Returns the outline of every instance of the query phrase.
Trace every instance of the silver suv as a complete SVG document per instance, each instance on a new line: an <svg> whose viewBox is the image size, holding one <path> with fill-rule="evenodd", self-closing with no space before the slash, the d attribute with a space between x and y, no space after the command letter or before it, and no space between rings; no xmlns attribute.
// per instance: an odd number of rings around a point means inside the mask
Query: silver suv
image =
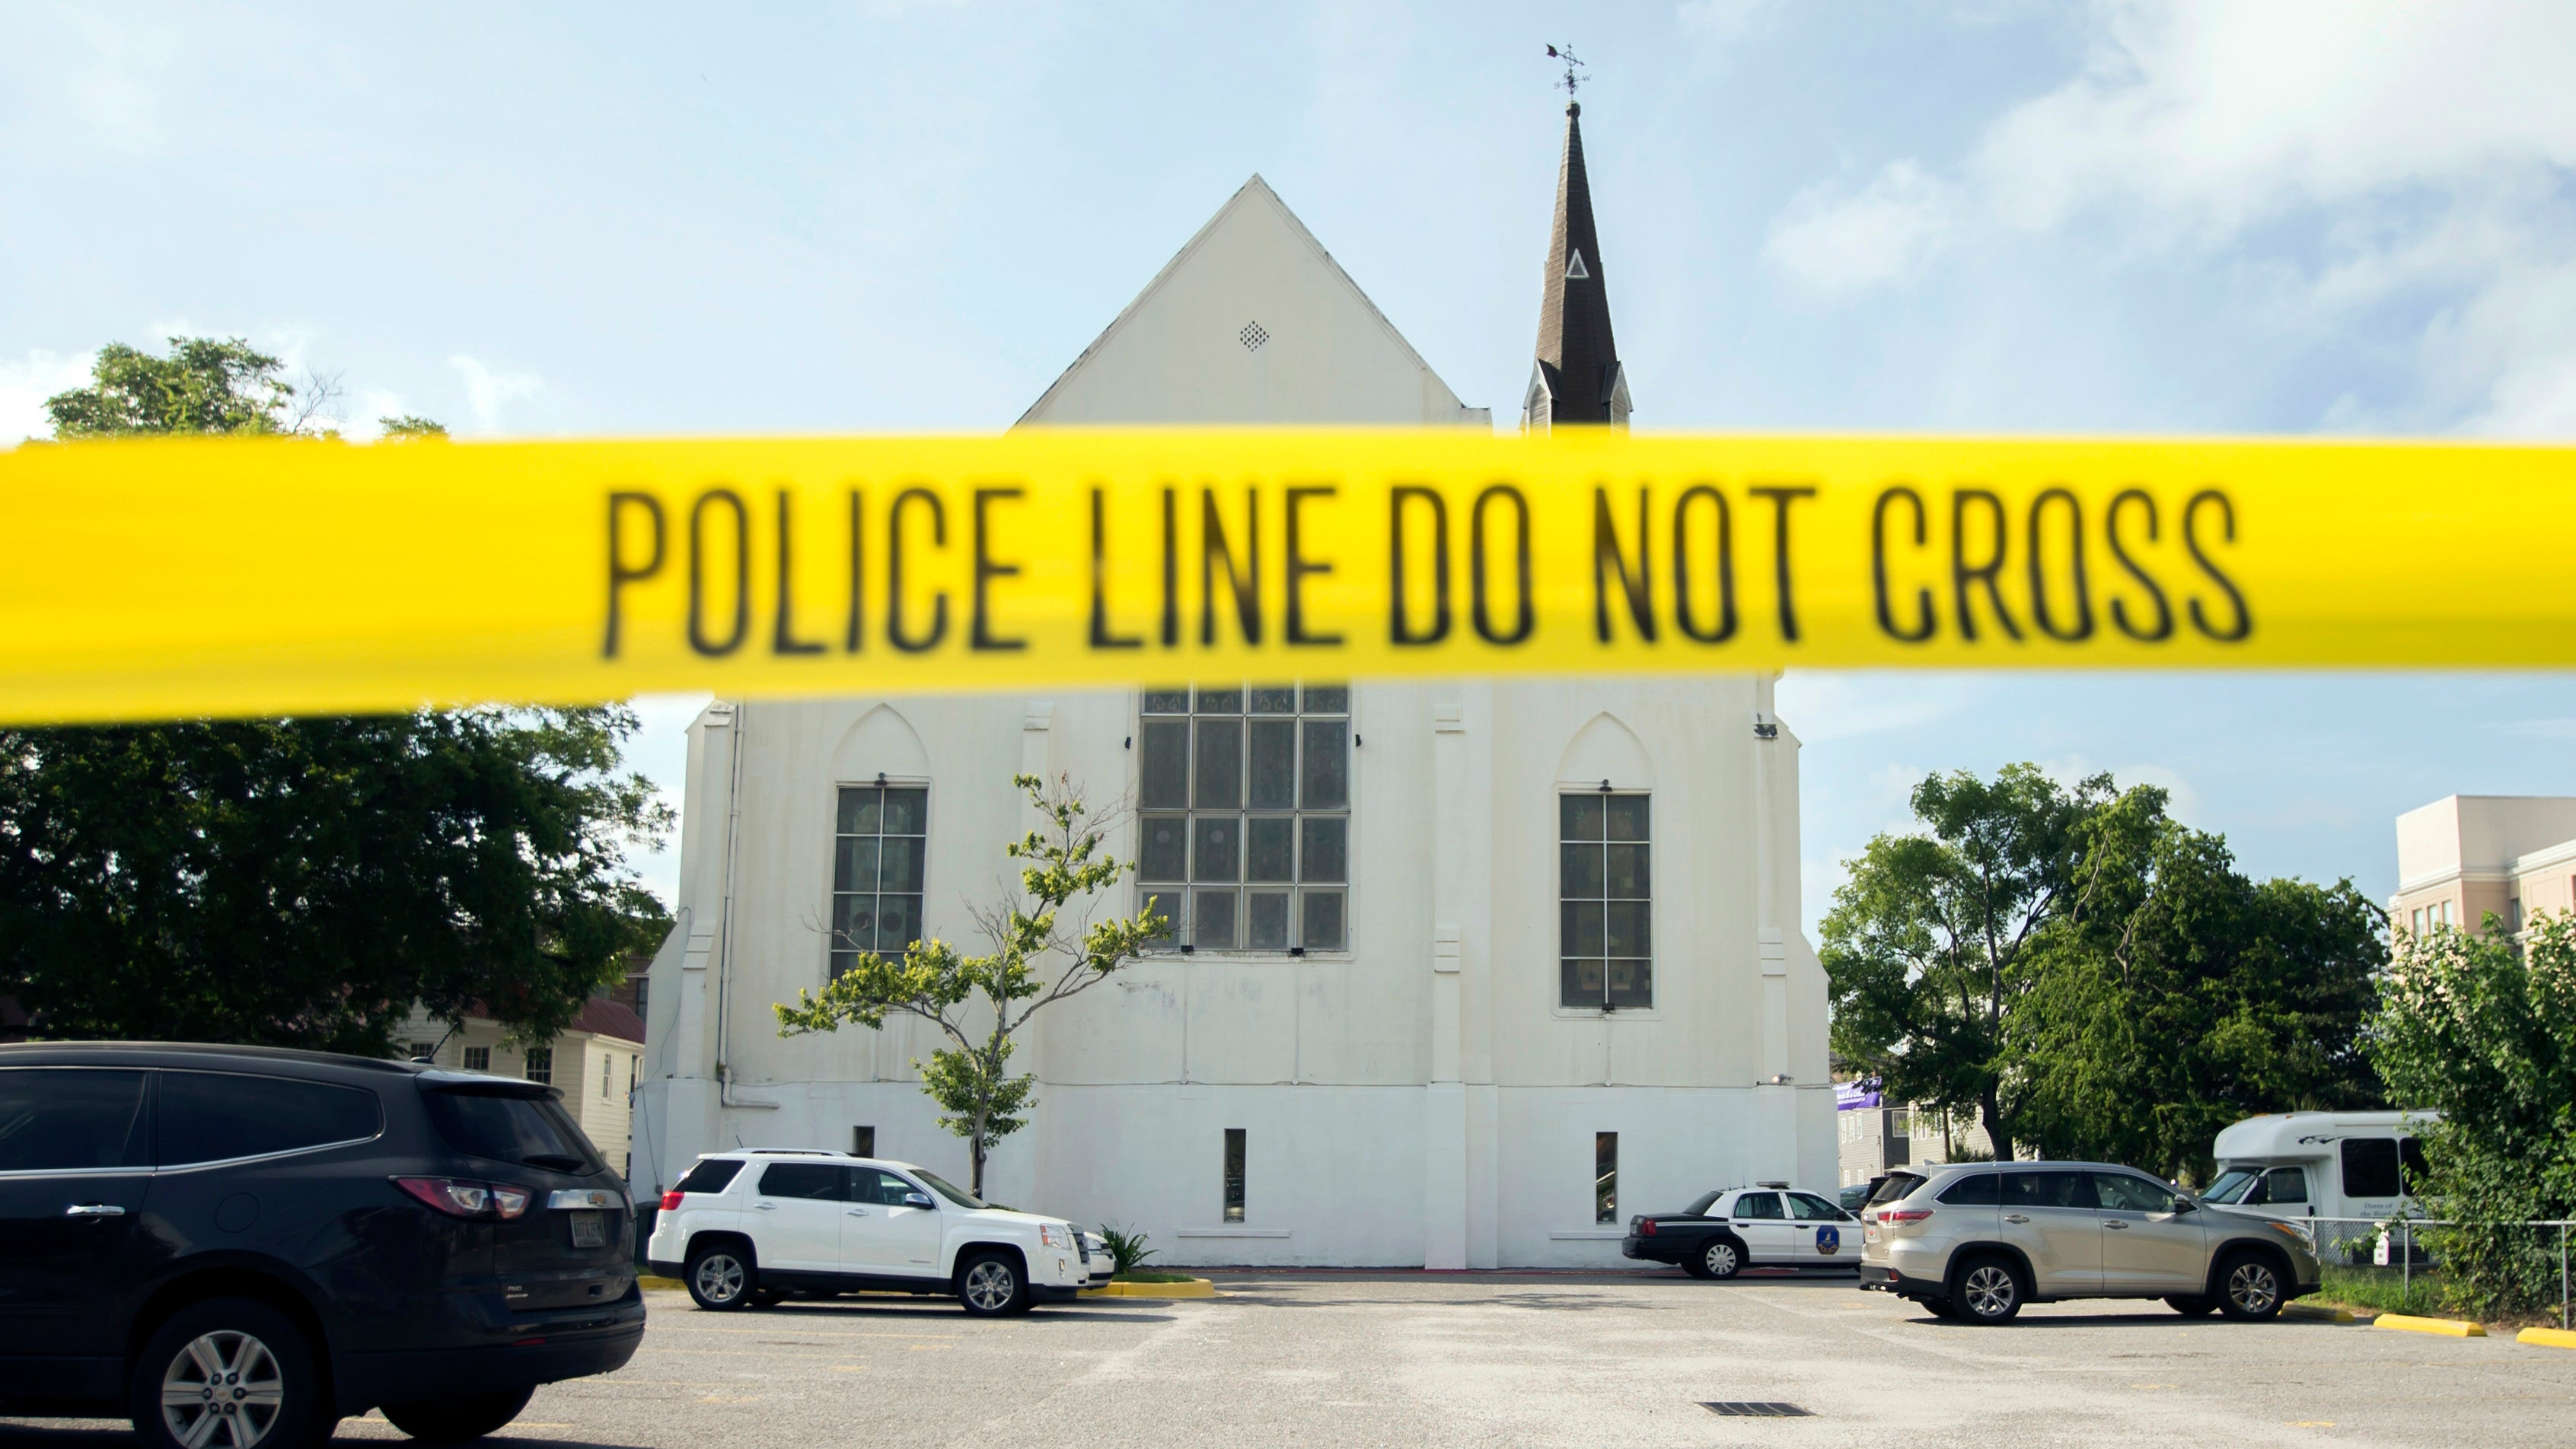
<svg viewBox="0 0 2576 1449"><path fill-rule="evenodd" d="M1863 1208L1862 1288L1911 1298L1941 1317L1995 1325L2012 1319L2026 1302L2089 1298L2160 1298L2186 1316L2222 1311L2234 1319L2274 1318L2288 1300L2317 1292L2321 1267L2305 1231L2288 1220L2206 1204L2138 1170L2109 1164L2036 1162L1941 1165L1892 1173Z"/></svg>

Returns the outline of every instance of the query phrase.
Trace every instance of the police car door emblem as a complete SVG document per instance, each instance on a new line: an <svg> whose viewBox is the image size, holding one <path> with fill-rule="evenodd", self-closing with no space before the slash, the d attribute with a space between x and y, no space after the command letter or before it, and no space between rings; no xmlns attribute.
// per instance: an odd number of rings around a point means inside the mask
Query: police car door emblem
<svg viewBox="0 0 2576 1449"><path fill-rule="evenodd" d="M1820 1255L1830 1256L1838 1252L1840 1242L1839 1229L1832 1225L1821 1225L1816 1230L1816 1248Z"/></svg>

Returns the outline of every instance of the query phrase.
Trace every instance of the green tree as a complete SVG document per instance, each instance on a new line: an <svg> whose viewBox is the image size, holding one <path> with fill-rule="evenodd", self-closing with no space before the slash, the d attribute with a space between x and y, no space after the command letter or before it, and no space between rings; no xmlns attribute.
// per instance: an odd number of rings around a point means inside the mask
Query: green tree
<svg viewBox="0 0 2576 1449"><path fill-rule="evenodd" d="M2134 791L2083 824L2086 849L2069 911L2043 929L2030 949L2032 988L2007 1028L2009 1073L2020 1085L2023 1131L2046 1155L2119 1161L2206 1182L2216 1132L2248 1116L2284 1109L2325 1110L2376 1105L2379 1089L2360 1042L2386 956L2380 911L2347 881L2326 888L2295 880L2252 881L2238 871L2222 837L2188 829L2149 807L2148 792Z"/></svg>
<svg viewBox="0 0 2576 1449"><path fill-rule="evenodd" d="M1070 781L1019 775L1012 780L1048 823L1005 846L1009 857L1024 860L1020 894L972 912L993 949L970 957L938 938L912 943L898 960L867 950L818 993L801 989L796 1002L775 1004L781 1036L836 1030L846 1023L879 1029L889 1015L908 1014L936 1024L951 1043L912 1065L922 1074L924 1091L943 1109L942 1125L970 1143L973 1190L980 1195L991 1145L1022 1127L1034 1102L1034 1075L1009 1071L1015 1037L1037 1013L1094 986L1139 956L1167 928L1150 908L1129 918L1089 919L1099 897L1134 866L1099 854L1105 828Z"/></svg>
<svg viewBox="0 0 2576 1449"><path fill-rule="evenodd" d="M366 717L0 730L0 990L17 996L38 1035L248 1042L388 1054L392 1032L415 1002L451 1021L479 1002L523 1041L555 1036L593 991L618 977L627 952L658 940L668 922L623 863L625 847L655 840L671 823L642 776L621 770L621 749L637 722L623 709L472 710ZM239 340L173 338L164 358L117 343L100 350L91 385L48 399L57 442L179 432L332 436L313 422L337 390L327 377L289 384L280 361ZM433 420L385 419L390 439L444 435Z"/></svg>
<svg viewBox="0 0 2576 1449"><path fill-rule="evenodd" d="M2031 764L2006 766L1990 784L1967 772L1930 776L1912 791L1911 806L1924 834L1878 836L1867 846L1824 921L1822 951L1833 1006L1832 1047L1841 1058L1876 1074L1897 1101L1978 1112L1999 1158L2012 1156L2017 1140L2015 1084L2008 1074L2010 1021L2033 985L2029 946L2040 931L2070 908L2085 847L2084 824L2115 800L2112 778L2100 774L2066 789ZM2161 812L2161 794L2145 791L2139 807Z"/></svg>
<svg viewBox="0 0 2576 1449"><path fill-rule="evenodd" d="M246 340L172 337L167 357L157 357L122 343L107 344L94 360L92 385L52 396L45 405L56 438L64 441L174 433L298 435L314 432L313 420L338 392L334 380L313 376L301 385L287 381L281 359L257 351Z"/></svg>
<svg viewBox="0 0 2576 1449"><path fill-rule="evenodd" d="M621 974L626 954L660 938L663 911L625 868L623 850L668 828L668 814L641 775L620 772L620 743L636 726L627 710L472 710L393 716L0 731L0 989L16 994L42 1037L226 1041L389 1055L394 1031L415 1002L451 1021L479 1002L522 1040L545 1040L562 1030L587 996Z"/></svg>
<svg viewBox="0 0 2576 1449"><path fill-rule="evenodd" d="M2394 1102L2441 1115L2420 1130L2428 1178L2417 1195L2456 1227L2426 1231L2428 1246L2447 1266L2443 1289L2456 1309L2483 1318L2504 1318L2556 1302L2559 1285L2555 1234L2520 1226L2527 1221L2576 1217L2576 915L2541 913L2518 942L2489 914L2476 934L2445 927L2402 940L2384 980L2368 1048Z"/></svg>
<svg viewBox="0 0 2576 1449"><path fill-rule="evenodd" d="M432 440L446 440L450 434L443 424L419 415L404 414L379 417L380 441L397 442Z"/></svg>

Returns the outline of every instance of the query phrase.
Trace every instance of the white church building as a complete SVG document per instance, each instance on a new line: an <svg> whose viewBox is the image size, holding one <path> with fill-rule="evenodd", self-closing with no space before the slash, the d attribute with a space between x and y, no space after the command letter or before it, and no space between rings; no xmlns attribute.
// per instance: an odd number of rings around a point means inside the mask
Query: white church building
<svg viewBox="0 0 2576 1449"><path fill-rule="evenodd" d="M1017 880L1002 847L1033 824L1013 774L1067 775L1095 800L1131 803L1114 848L1140 870L1105 907L1127 913L1154 897L1175 927L1167 948L1035 1019L1013 1062L1039 1079L1030 1125L996 1145L986 1187L996 1201L1145 1232L1167 1263L1488 1267L1616 1265L1628 1214L1677 1207L1706 1189L1773 1178L1825 1190L1838 1181L1823 973L1798 927L1798 742L1773 714L1770 676L1706 675L1528 681L1140 680L1136 690L715 702L690 726L677 926L653 963L632 1172L638 1200L659 1195L700 1152L738 1146L853 1148L966 1180L967 1143L943 1130L912 1064L941 1043L926 1022L781 1039L771 1006L829 979L838 945L867 932L889 953L917 934L982 949L967 907ZM1465 406L1258 176L1237 192L1025 414L1019 424L1258 422L1491 427L1488 410ZM1625 424L1631 400L1613 342L1575 110L1570 108L1525 427Z"/></svg>

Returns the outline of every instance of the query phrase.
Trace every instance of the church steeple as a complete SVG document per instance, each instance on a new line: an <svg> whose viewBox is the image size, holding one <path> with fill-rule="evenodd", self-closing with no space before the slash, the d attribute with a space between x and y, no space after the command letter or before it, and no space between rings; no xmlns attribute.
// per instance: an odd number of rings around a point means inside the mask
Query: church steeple
<svg viewBox="0 0 2576 1449"><path fill-rule="evenodd" d="M1614 343L1603 263L1594 222L1579 125L1580 105L1569 101L1554 220L1546 266L1535 368L1524 402L1523 429L1543 432L1558 424L1604 424L1626 427L1631 404Z"/></svg>

